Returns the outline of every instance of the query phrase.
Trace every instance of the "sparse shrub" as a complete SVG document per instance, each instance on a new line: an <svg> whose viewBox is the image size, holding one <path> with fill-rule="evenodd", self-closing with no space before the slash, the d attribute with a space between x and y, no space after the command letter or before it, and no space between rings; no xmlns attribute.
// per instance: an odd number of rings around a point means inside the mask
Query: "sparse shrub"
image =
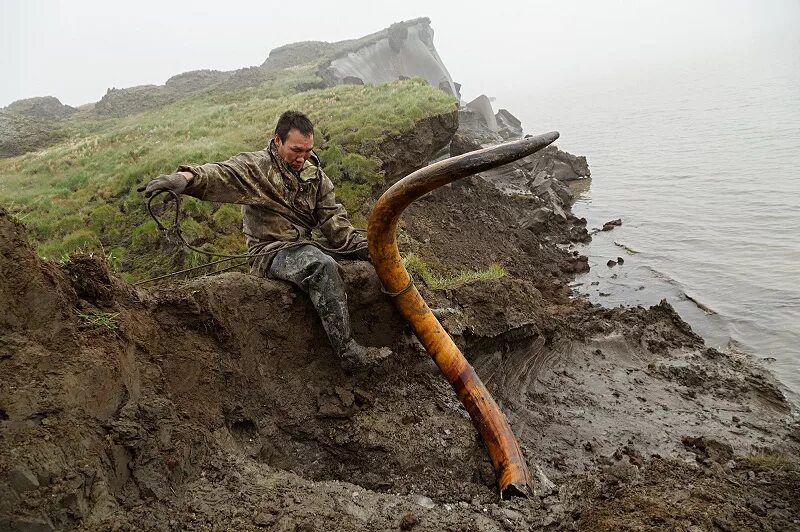
<svg viewBox="0 0 800 532"><path fill-rule="evenodd" d="M494 263L490 264L486 269L478 270L462 270L452 274L444 274L436 272L424 259L415 253L409 253L403 259L404 265L409 272L418 278L422 279L427 286L433 289L444 289L453 288L465 284L478 281L495 280L506 276L507 272L500 264Z"/></svg>
<svg viewBox="0 0 800 532"><path fill-rule="evenodd" d="M119 329L118 318L118 313L110 313L96 310L92 310L85 313L79 312L78 316L86 325L104 328L110 331L115 331Z"/></svg>
<svg viewBox="0 0 800 532"><path fill-rule="evenodd" d="M773 452L760 452L744 457L742 460L751 466L761 469L778 470L784 470L792 468L792 463L787 456L781 453Z"/></svg>

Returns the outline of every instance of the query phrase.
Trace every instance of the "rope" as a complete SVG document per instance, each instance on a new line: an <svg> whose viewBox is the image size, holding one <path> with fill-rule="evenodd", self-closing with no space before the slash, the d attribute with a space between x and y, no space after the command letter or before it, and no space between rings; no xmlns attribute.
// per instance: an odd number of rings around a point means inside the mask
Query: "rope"
<svg viewBox="0 0 800 532"><path fill-rule="evenodd" d="M282 250L307 245L312 245L327 253L336 254L345 254L360 250L364 246L359 246L354 249L347 249L348 242L337 248L331 248L314 241L302 241L288 243L280 248L267 251L259 251L273 242L263 242L252 247L247 254L226 254L209 252L193 246L185 239L180 227L181 200L180 195L171 190L161 190L156 192L147 200L147 208L148 212L157 225L159 231L167 234L167 239L171 240L169 235L172 231L183 246L197 253L210 257L220 257L220 259L209 263L185 269L148 279L136 282L134 286L140 285L161 280L236 259L249 259L214 272L221 273L248 264L250 259L270 255ZM162 193L168 193L176 204L174 220L171 228L163 225L153 210L152 202ZM168 198L163 202L164 206L169 202ZM366 232L361 229L354 229L358 232Z"/></svg>
<svg viewBox="0 0 800 532"><path fill-rule="evenodd" d="M407 285L398 292L393 292L387 291L383 285L381 285L381 292L387 295L392 298L395 298L405 293L410 290L413 286L413 277L409 272L409 281Z"/></svg>

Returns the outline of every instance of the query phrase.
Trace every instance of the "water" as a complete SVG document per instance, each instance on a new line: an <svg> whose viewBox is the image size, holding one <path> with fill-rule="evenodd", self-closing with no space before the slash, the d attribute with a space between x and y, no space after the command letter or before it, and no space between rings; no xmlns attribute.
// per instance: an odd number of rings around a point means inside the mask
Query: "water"
<svg viewBox="0 0 800 532"><path fill-rule="evenodd" d="M629 75L624 79L600 81L537 97L534 104L509 103L510 109L527 109L521 117L528 132L561 131L560 147L588 157L593 179L574 207L576 214L587 218L590 229L614 218L623 218L623 226L609 233L599 233L586 250L594 272L579 280L579 289L606 305L653 304L666 297L690 324L713 345L724 346L730 342L769 360L770 368L794 391L800 390L800 106L800 40L791 38L735 54L691 61ZM621 255L625 260L623 267L607 268L606 261ZM708 308L702 311L686 295ZM638 252L630 255L620 244Z"/></svg>

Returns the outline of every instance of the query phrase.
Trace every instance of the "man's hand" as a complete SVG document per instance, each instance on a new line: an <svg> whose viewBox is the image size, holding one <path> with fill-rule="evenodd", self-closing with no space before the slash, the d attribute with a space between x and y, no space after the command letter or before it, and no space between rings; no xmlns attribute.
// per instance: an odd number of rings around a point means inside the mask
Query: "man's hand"
<svg viewBox="0 0 800 532"><path fill-rule="evenodd" d="M355 252L355 256L358 260L371 261L369 250L367 247L364 247L359 249Z"/></svg>
<svg viewBox="0 0 800 532"><path fill-rule="evenodd" d="M186 188L189 181L183 172L158 176L145 185L137 188L137 192L144 192L145 197L149 198L158 192L163 191L171 191L177 194L181 194Z"/></svg>

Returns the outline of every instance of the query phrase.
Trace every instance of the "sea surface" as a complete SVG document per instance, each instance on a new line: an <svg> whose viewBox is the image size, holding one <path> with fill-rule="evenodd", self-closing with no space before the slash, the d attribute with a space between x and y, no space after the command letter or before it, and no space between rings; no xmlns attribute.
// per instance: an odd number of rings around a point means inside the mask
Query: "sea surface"
<svg viewBox="0 0 800 532"><path fill-rule="evenodd" d="M712 345L723 348L733 346L761 357L782 382L795 392L800 392L800 38L787 38L767 42L733 53L675 62L536 95L525 102L508 102L509 109L518 111L528 134L560 130L559 148L587 157L593 179L579 186L575 214L586 217L590 230L619 217L624 225L612 231L598 233L582 253L589 255L592 272L575 280L576 290L607 306L653 304L665 298ZM607 267L608 259L624 258L622 266Z"/></svg>

